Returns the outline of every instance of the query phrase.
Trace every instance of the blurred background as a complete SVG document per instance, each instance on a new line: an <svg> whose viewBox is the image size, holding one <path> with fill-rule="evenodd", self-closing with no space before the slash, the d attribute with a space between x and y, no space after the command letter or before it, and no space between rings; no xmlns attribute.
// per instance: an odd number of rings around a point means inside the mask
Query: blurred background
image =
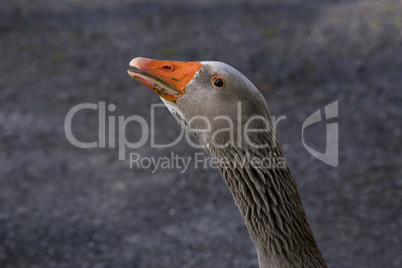
<svg viewBox="0 0 402 268"><path fill-rule="evenodd" d="M2 0L0 4L0 267L257 267L256 254L242 219L217 169L189 167L183 175L179 169L159 169L153 173L151 169L130 168L129 160L118 161L118 148L79 149L68 142L64 129L64 120L69 110L78 104L103 102L117 106L114 112L107 111L108 116L142 116L150 123L150 105L161 102L156 94L127 75L128 61L138 56L160 59L187 60L216 60L226 62L242 72L258 87L267 100L272 116L287 116L277 127L280 142L300 190L307 215L322 253L330 267L402 267L402 172L401 168L402 58L402 5L400 0L321 1L315 0L154 1L104 0L83 1L79 0L52 1ZM334 168L312 157L302 145L301 130L304 120L315 111L334 101L339 102L339 166ZM77 140L89 142L98 140L98 110L84 110L76 114L71 126ZM172 152L187 159L204 150L192 148L185 140L168 149L154 149L149 141L139 149L127 149L127 153L137 153L144 157L169 157ZM175 140L181 129L167 110L159 108L154 131L157 143ZM306 129L306 144L318 151L325 152L325 121ZM141 135L141 127L134 123L127 127L127 140L136 141Z"/></svg>

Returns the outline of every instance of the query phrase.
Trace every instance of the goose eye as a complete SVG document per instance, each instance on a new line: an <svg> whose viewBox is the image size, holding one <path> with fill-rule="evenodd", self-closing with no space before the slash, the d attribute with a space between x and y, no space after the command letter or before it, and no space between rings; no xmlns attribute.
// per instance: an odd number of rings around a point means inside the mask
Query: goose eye
<svg viewBox="0 0 402 268"><path fill-rule="evenodd" d="M218 76L214 76L212 79L212 81L215 86L220 88L224 86L225 84L224 79L223 81L222 77Z"/></svg>

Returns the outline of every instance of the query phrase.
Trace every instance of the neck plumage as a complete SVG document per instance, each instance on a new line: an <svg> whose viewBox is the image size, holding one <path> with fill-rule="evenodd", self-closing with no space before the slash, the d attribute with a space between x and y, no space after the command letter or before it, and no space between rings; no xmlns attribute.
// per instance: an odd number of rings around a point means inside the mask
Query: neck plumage
<svg viewBox="0 0 402 268"><path fill-rule="evenodd" d="M250 235L257 251L260 268L277 267L327 267L317 245L307 220L295 181L285 161L279 144L275 142L272 147L261 149L242 149L238 147L232 147L223 149L210 147L207 149L211 155L221 161L220 171L244 219Z"/></svg>

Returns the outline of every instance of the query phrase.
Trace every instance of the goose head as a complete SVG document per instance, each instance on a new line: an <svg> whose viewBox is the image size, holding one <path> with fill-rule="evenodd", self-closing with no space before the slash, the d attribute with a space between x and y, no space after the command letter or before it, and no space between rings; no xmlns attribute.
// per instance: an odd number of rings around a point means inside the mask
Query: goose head
<svg viewBox="0 0 402 268"><path fill-rule="evenodd" d="M216 61L185 62L173 61L164 61L142 58L135 58L128 64L136 69L128 69L129 75L146 85L157 93L182 127L195 136L203 145L228 146L226 145L247 146L262 142L257 136L261 135L264 130L269 132L272 124L267 105L264 98L255 86L241 73L227 64Z"/></svg>

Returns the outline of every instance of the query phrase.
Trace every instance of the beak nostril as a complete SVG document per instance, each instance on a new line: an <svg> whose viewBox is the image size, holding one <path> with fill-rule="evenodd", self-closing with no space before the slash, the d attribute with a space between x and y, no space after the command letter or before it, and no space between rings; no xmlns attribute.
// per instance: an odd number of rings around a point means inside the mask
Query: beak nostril
<svg viewBox="0 0 402 268"><path fill-rule="evenodd" d="M174 70L173 66L169 65L165 65L161 67L163 69L167 71L173 71Z"/></svg>

